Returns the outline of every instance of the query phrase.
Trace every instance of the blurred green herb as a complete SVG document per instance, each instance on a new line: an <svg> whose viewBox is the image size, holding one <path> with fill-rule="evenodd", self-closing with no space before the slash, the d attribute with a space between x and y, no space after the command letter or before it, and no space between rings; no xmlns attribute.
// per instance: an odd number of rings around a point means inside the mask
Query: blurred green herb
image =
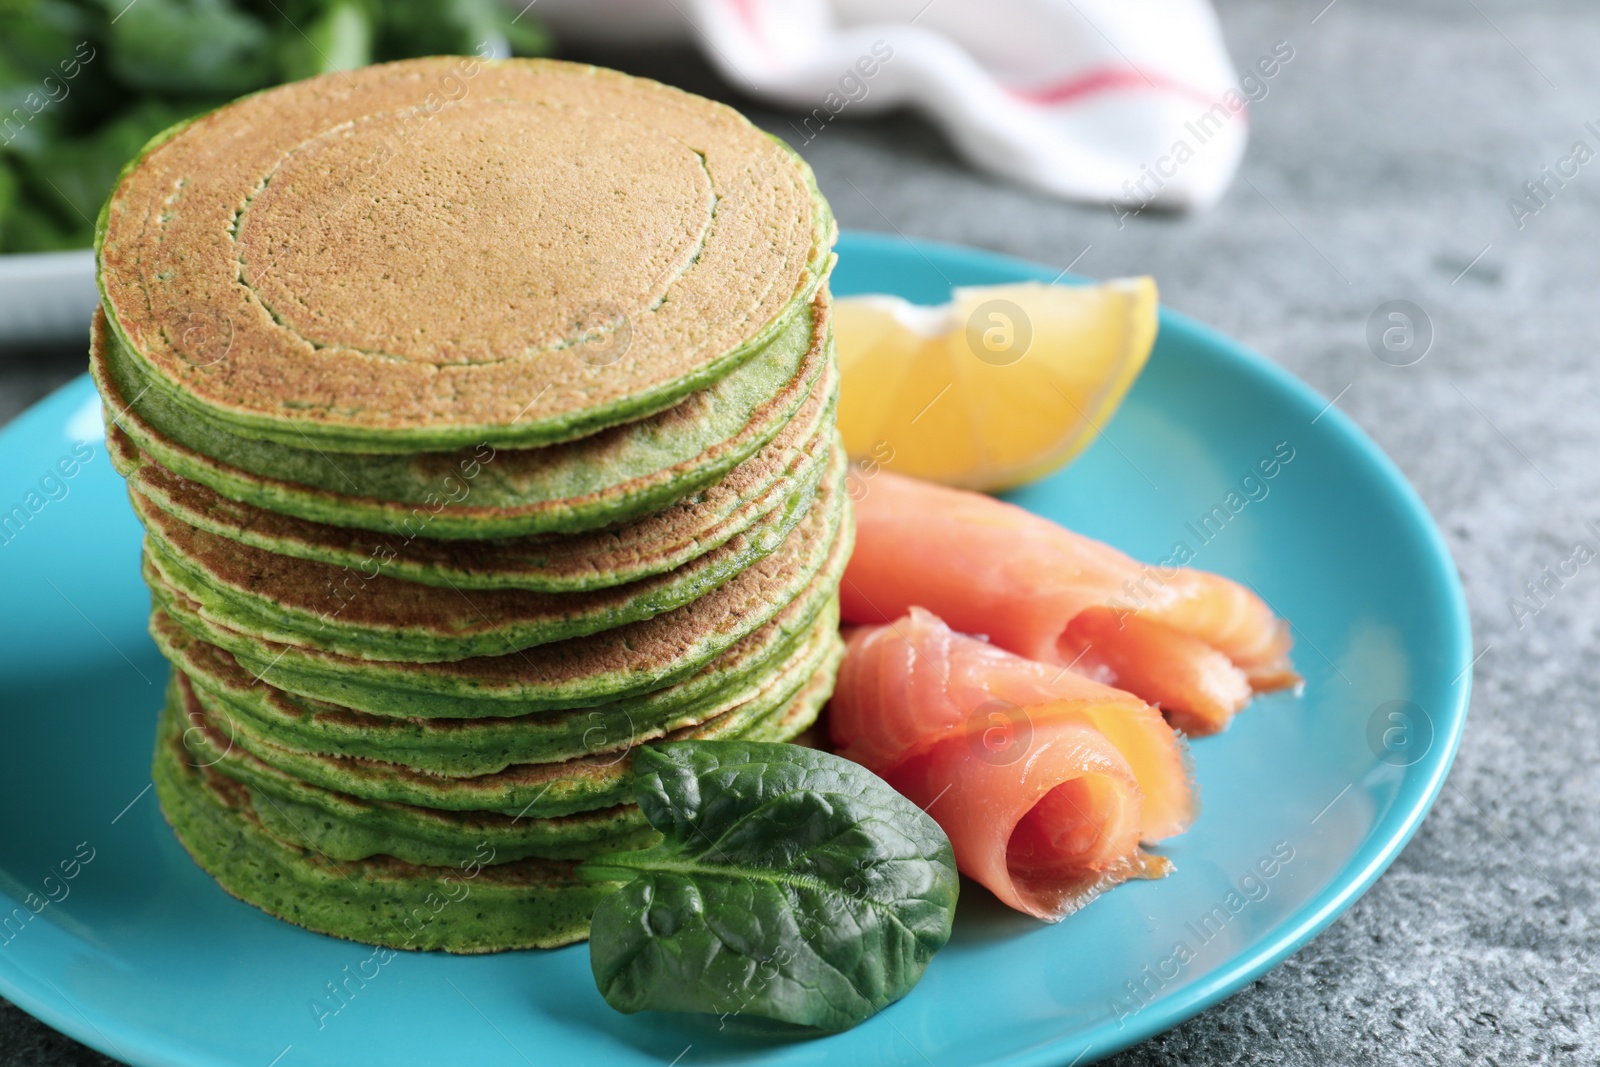
<svg viewBox="0 0 1600 1067"><path fill-rule="evenodd" d="M551 43L539 24L494 0L0 0L0 254L85 247L92 241L93 220L120 168L148 139L174 123L243 95L278 83L382 61L434 54L537 55L548 53Z"/></svg>

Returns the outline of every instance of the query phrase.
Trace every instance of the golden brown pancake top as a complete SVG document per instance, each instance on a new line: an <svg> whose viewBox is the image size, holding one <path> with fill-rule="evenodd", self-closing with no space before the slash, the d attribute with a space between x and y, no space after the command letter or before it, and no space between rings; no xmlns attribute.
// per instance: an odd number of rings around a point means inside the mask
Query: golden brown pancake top
<svg viewBox="0 0 1600 1067"><path fill-rule="evenodd" d="M336 73L258 94L203 116L148 152L122 179L107 209L101 252L101 286L116 325L160 378L222 416L264 426L284 420L377 436L396 428L468 432L499 427L553 424L671 386L757 339L812 286L827 251L807 171L793 156L730 108L675 89L593 67L550 61L482 61L441 56Z"/></svg>

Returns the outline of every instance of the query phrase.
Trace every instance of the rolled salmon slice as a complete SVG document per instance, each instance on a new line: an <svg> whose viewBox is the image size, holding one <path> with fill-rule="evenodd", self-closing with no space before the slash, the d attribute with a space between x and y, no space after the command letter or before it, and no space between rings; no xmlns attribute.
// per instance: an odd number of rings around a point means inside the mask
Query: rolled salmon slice
<svg viewBox="0 0 1600 1067"><path fill-rule="evenodd" d="M987 636L994 644L1030 659L1062 666L1157 704L1187 733L1204 734L1220 731L1254 694L1289 687L1301 681L1288 659L1291 640L1287 625L1253 592L1221 576L1181 567L1143 564L1106 545L991 497L878 471L856 503L857 540L841 591L844 616L849 622L882 624L899 617L915 604L929 609L958 631Z"/></svg>
<svg viewBox="0 0 1600 1067"><path fill-rule="evenodd" d="M995 765L980 756L961 738L949 738L881 775L888 783L935 818L951 840L958 869L993 892L1005 905L1052 923L1081 908L1105 890L1132 877L1158 877L1166 873L1165 861L1144 854L1138 846L1143 797L1127 764L1104 737L1082 723L1051 721L1036 727L1027 758L1014 766Z"/></svg>
<svg viewBox="0 0 1600 1067"><path fill-rule="evenodd" d="M1182 832L1193 822L1195 803L1187 753L1180 739L1155 709L1132 695L953 632L937 616L917 608L885 625L853 630L828 715L831 738L839 753L873 770L935 818L950 836L959 868L1017 910L1054 922L1129 877L1158 877L1168 870L1166 861L1141 851L1140 842L1153 843Z"/></svg>

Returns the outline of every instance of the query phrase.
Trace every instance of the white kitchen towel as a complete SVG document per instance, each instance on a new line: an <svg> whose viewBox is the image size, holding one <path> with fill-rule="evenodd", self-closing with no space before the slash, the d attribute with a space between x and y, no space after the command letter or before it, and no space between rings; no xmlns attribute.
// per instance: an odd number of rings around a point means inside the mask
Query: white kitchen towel
<svg viewBox="0 0 1600 1067"><path fill-rule="evenodd" d="M1206 0L541 0L533 10L560 36L585 40L627 38L636 41L691 34L723 76L740 91L795 111L786 138L800 146L822 135L838 119L909 106L931 117L972 164L1059 197L1121 205L1121 211L1151 206L1175 210L1207 206L1221 196L1237 168L1246 140L1248 101L1260 99L1293 49L1284 41L1241 77L1232 68L1214 11Z"/></svg>

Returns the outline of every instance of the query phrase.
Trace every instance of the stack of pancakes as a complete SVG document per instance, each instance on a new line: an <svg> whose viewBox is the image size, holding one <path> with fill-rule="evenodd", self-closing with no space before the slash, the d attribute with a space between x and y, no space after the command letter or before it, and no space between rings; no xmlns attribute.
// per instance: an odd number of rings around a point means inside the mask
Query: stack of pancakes
<svg viewBox="0 0 1600 1067"><path fill-rule="evenodd" d="M602 887L575 878L577 860L657 839L631 801L631 749L667 738L793 739L829 697L838 660L837 588L852 538L834 417L838 381L829 326L833 220L804 163L728 108L645 80L557 62L424 59L329 76L251 96L158 137L125 172L101 218L92 370L105 402L109 448L147 533L142 564L153 600L151 631L174 667L153 768L160 804L185 847L230 893L310 929L393 947L471 952L563 944L583 937Z"/></svg>

